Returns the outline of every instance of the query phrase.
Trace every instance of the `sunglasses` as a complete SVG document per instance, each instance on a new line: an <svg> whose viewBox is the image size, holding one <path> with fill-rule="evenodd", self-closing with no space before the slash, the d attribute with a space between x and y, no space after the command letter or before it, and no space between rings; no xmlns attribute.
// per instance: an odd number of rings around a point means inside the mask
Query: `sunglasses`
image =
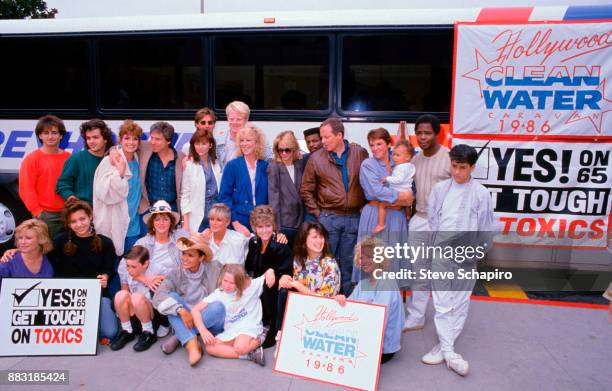
<svg viewBox="0 0 612 391"><path fill-rule="evenodd" d="M293 149L291 148L278 148L278 152L282 154L283 153L292 153L293 151Z"/></svg>
<svg viewBox="0 0 612 391"><path fill-rule="evenodd" d="M214 125L215 123L215 121L205 121L203 120L198 122L199 125Z"/></svg>
<svg viewBox="0 0 612 391"><path fill-rule="evenodd" d="M158 212L170 212L172 211L171 207L165 206L161 205L163 206L153 207L149 208L149 212L151 213Z"/></svg>

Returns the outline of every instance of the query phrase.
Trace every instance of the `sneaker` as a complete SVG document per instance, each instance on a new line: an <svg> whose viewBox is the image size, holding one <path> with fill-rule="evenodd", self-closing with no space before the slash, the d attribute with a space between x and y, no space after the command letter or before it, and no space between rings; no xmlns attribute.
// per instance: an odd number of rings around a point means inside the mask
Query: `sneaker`
<svg viewBox="0 0 612 391"><path fill-rule="evenodd" d="M424 324L414 324L412 323L407 319L404 324L402 331L402 332L415 331L421 330L424 328Z"/></svg>
<svg viewBox="0 0 612 391"><path fill-rule="evenodd" d="M462 376L466 376L469 371L469 365L467 361L462 358L462 356L456 353L449 353L445 355L446 364L447 362L447 367L451 369L458 374Z"/></svg>
<svg viewBox="0 0 612 391"><path fill-rule="evenodd" d="M121 349L129 342L133 341L135 337L134 333L130 333L124 330L123 329L120 333L113 341L110 345L110 349L114 351L117 351Z"/></svg>
<svg viewBox="0 0 612 391"><path fill-rule="evenodd" d="M276 345L274 353L274 358L276 359L277 356L280 343L279 342L281 338L282 332L283 331L279 330L276 335L275 337Z"/></svg>
<svg viewBox="0 0 612 391"><path fill-rule="evenodd" d="M157 330L156 335L158 338L162 338L167 336L170 332L170 327L168 327L160 325Z"/></svg>
<svg viewBox="0 0 612 391"><path fill-rule="evenodd" d="M258 340L259 338L260 345L262 345L266 339L267 333L268 335L269 328L268 326L264 326L261 333L258 336Z"/></svg>
<svg viewBox="0 0 612 391"><path fill-rule="evenodd" d="M143 333L139 336L138 341L134 344L133 349L138 352L140 352L148 350L157 340L157 339L156 335L148 331L143 331Z"/></svg>
<svg viewBox="0 0 612 391"><path fill-rule="evenodd" d="M261 366L265 366L265 358L263 350L261 346L254 350L250 352L249 352L247 356L249 360Z"/></svg>
<svg viewBox="0 0 612 391"><path fill-rule="evenodd" d="M421 361L426 364L431 365L435 365L443 363L445 360L440 348L440 345L438 344L429 352L423 356L422 355Z"/></svg>
<svg viewBox="0 0 612 391"><path fill-rule="evenodd" d="M170 354L174 352L178 347L181 344L176 336L171 336L169 339L164 342L161 346L161 350L166 354Z"/></svg>

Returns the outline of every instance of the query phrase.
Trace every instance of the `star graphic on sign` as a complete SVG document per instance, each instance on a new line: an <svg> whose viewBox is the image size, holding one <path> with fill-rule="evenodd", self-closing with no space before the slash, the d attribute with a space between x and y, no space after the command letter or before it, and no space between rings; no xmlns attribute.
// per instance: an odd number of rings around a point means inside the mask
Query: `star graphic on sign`
<svg viewBox="0 0 612 391"><path fill-rule="evenodd" d="M477 82L480 95L481 99L483 96L483 90L482 85L486 84L485 75L485 69L481 69L481 65L487 65L492 63L496 60L489 61L484 57L478 49L475 49L475 59L476 67L473 69L463 74L462 77L473 80ZM471 76L473 73L475 77Z"/></svg>
<svg viewBox="0 0 612 391"><path fill-rule="evenodd" d="M576 110L569 117L566 121L565 124L575 123L579 121L585 120L589 120L595 129L597 133L601 134L603 131L604 118L605 114L612 110L612 100L607 98L607 93L606 88L607 78L602 80L599 86L599 90L601 90L602 94L601 106L601 110L590 110L586 111L590 114L585 114L585 111L580 112Z"/></svg>

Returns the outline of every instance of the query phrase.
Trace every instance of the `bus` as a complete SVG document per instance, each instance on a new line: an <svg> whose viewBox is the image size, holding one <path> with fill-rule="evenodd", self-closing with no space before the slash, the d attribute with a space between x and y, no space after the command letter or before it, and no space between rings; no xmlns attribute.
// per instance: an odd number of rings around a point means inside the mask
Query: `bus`
<svg viewBox="0 0 612 391"><path fill-rule="evenodd" d="M454 23L460 21L504 22L612 18L612 5L509 8L378 9L241 12L158 16L23 20L0 21L0 87L0 181L2 185L2 203L9 206L15 216L27 216L17 197L16 180L22 158L38 146L34 131L37 118L51 112L64 120L68 131L61 146L71 152L84 148L77 129L83 121L93 118L103 118L115 132L123 119L131 118L147 130L152 123L161 120L170 122L176 129L175 147L179 149L188 142L194 130L193 116L196 110L205 106L213 109L219 118L215 130L227 129L224 108L232 100L242 100L251 107L250 121L263 129L269 142L282 130L293 130L299 139L305 129L316 126L327 117L338 117L345 121L347 139L367 147L366 134L372 128L383 127L394 133L400 121L407 121L409 134L416 118L424 113L435 114L448 127L451 99ZM448 133L442 132L441 141L448 144Z"/></svg>

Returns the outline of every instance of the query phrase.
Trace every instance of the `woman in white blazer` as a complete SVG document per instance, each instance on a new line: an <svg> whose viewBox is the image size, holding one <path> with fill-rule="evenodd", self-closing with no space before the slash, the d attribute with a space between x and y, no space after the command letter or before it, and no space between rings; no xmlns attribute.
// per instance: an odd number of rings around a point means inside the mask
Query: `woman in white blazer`
<svg viewBox="0 0 612 391"><path fill-rule="evenodd" d="M183 218L182 228L192 233L203 231L208 225L207 214L217 201L221 179L221 171L216 156L216 144L212 133L206 131L202 132L198 131L191 137L189 149L191 158L187 161L182 180L181 197L181 210Z"/></svg>

